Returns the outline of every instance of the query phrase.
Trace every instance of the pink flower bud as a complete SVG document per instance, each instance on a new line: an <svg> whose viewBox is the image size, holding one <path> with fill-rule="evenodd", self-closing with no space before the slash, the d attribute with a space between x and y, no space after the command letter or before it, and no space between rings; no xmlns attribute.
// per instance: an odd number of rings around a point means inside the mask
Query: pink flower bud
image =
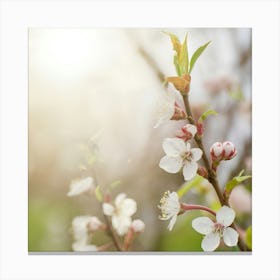
<svg viewBox="0 0 280 280"><path fill-rule="evenodd" d="M200 136L202 136L204 132L204 124L202 122L198 122L197 125L197 134Z"/></svg>
<svg viewBox="0 0 280 280"><path fill-rule="evenodd" d="M235 157L237 153L237 152L233 143L229 141L227 141L223 143L224 156L223 159L225 160L229 160Z"/></svg>
<svg viewBox="0 0 280 280"><path fill-rule="evenodd" d="M197 172L197 174L205 178L208 178L208 172L206 168L202 166L199 166Z"/></svg>
<svg viewBox="0 0 280 280"><path fill-rule="evenodd" d="M181 128L181 130L176 132L176 137L183 139L185 142L189 140L197 133L197 129L196 126L195 126L191 124L187 124Z"/></svg>
<svg viewBox="0 0 280 280"><path fill-rule="evenodd" d="M131 228L132 228L134 232L143 232L145 228L145 225L143 221L139 219L132 221Z"/></svg>
<svg viewBox="0 0 280 280"><path fill-rule="evenodd" d="M223 158L224 153L223 144L220 142L216 142L211 146L210 151L210 153L212 161L215 162L221 161Z"/></svg>

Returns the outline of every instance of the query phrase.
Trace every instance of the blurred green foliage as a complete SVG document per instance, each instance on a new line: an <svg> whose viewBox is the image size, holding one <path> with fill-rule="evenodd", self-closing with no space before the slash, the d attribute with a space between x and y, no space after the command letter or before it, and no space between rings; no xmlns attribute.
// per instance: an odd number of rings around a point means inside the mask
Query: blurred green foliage
<svg viewBox="0 0 280 280"><path fill-rule="evenodd" d="M77 213L69 203L63 201L63 199L57 200L47 200L43 198L33 197L29 198L28 219L28 248L29 252L34 252L41 251L39 252L56 251L71 251L71 245L72 241L70 228L72 219Z"/></svg>

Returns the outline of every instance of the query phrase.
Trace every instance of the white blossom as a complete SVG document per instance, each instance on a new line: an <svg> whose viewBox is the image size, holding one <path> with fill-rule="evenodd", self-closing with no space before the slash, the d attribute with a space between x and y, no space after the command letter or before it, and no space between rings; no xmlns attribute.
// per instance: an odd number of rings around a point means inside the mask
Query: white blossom
<svg viewBox="0 0 280 280"><path fill-rule="evenodd" d="M72 223L72 227L73 237L74 241L72 245L72 249L75 251L97 251L97 247L95 245L91 244L90 245L91 239L91 234L92 232L97 230L102 226L104 225L97 217L93 216L78 216L73 219Z"/></svg>
<svg viewBox="0 0 280 280"><path fill-rule="evenodd" d="M93 218L92 216L88 224L88 229L93 232L105 226L97 217L93 216Z"/></svg>
<svg viewBox="0 0 280 280"><path fill-rule="evenodd" d="M166 154L160 161L159 166L166 171L170 173L176 173L180 171L183 166L183 174L185 180L190 180L196 175L198 167L197 161L202 157L202 153L201 149L197 148L191 148L190 143L185 143L182 139L174 138L166 138L163 143L163 148Z"/></svg>
<svg viewBox="0 0 280 280"><path fill-rule="evenodd" d="M72 181L70 187L70 191L66 194L69 196L74 196L79 195L83 193L89 193L92 191L94 191L95 187L94 179L91 177L87 177L82 179Z"/></svg>
<svg viewBox="0 0 280 280"><path fill-rule="evenodd" d="M158 101L156 105L155 114L156 123L154 127L155 128L156 128L163 123L164 123L170 120L180 120L185 119L186 115L185 111L182 109L182 105L180 105L182 102L182 96L178 95L173 86L168 86L168 91L161 96Z"/></svg>
<svg viewBox="0 0 280 280"><path fill-rule="evenodd" d="M137 205L135 201L133 199L127 198L126 199L126 194L122 193L115 198L114 205L113 205L109 203L103 203L102 208L103 206L103 213L108 216L112 216L112 223L113 227L120 236L126 234L132 222L131 217L135 213L137 209Z"/></svg>
<svg viewBox="0 0 280 280"><path fill-rule="evenodd" d="M97 251L98 248L95 245L91 244L86 244L82 242L74 242L72 245L73 252L74 251L79 252L92 251L94 251L92 252Z"/></svg>
<svg viewBox="0 0 280 280"><path fill-rule="evenodd" d="M234 220L235 214L234 210L226 206L222 206L216 215L216 222L213 222L210 218L206 217L201 217L197 218L192 221L192 227L198 232L206 236L203 238L201 246L204 251L213 251L220 245L220 240L222 237L225 244L230 247L237 245L239 235L237 231L230 227Z"/></svg>
<svg viewBox="0 0 280 280"><path fill-rule="evenodd" d="M173 93L169 91L169 92L164 93L164 94L158 101L156 105L155 115L156 121L154 128L156 128L161 125L161 124L170 120L173 116L175 112L175 97L174 93Z"/></svg>
<svg viewBox="0 0 280 280"><path fill-rule="evenodd" d="M72 222L72 227L73 237L75 241L87 243L89 240L88 229L88 225L91 220L91 216L78 216L74 218Z"/></svg>
<svg viewBox="0 0 280 280"><path fill-rule="evenodd" d="M160 205L158 206L161 211L161 215L159 218L162 220L166 220L171 219L169 223L168 228L170 231L172 230L176 222L178 213L180 212L180 208L181 208L179 200L178 194L175 192L170 193L170 191L166 191L160 201Z"/></svg>

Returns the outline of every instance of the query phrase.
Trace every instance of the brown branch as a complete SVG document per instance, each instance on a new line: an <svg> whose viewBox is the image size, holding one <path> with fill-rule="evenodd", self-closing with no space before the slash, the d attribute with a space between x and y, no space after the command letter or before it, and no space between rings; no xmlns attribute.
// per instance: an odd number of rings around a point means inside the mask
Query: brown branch
<svg viewBox="0 0 280 280"><path fill-rule="evenodd" d="M164 82L165 80L165 76L159 68L155 61L154 60L149 54L143 47L139 46L138 50L140 54L151 68L153 69L156 74L158 79L160 82Z"/></svg>
<svg viewBox="0 0 280 280"><path fill-rule="evenodd" d="M201 139L197 134L194 138L197 145L202 151L202 158L204 162L206 168L208 172L208 179L209 181L212 185L218 197L221 204L222 205L229 206L227 199L224 197L219 186L215 172L212 169L209 161L206 155L203 143ZM196 125L192 115L188 97L188 94L184 94L183 97L184 102L189 121L191 124ZM238 242L238 246L242 252L247 250L246 246L239 236ZM230 226L236 230L236 227L234 223Z"/></svg>

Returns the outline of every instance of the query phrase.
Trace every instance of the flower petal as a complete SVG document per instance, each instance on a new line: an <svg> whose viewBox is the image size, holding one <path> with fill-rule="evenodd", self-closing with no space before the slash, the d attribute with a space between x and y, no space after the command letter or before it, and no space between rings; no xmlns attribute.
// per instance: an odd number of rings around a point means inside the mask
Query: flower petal
<svg viewBox="0 0 280 280"><path fill-rule="evenodd" d="M225 226L226 227L230 226L233 222L235 218L235 213L233 209L227 206L224 206L220 208L216 215L217 222Z"/></svg>
<svg viewBox="0 0 280 280"><path fill-rule="evenodd" d="M205 236L202 241L201 246L203 250L208 252L209 251L213 251L219 246L220 242L220 238L219 233L210 233Z"/></svg>
<svg viewBox="0 0 280 280"><path fill-rule="evenodd" d="M171 219L169 223L168 228L170 231L172 230L175 224L177 219L177 215L174 215Z"/></svg>
<svg viewBox="0 0 280 280"><path fill-rule="evenodd" d="M165 138L163 142L163 149L167 156L170 156L175 157L180 156L180 154L186 151L186 146L185 142L181 139L175 138Z"/></svg>
<svg viewBox="0 0 280 280"><path fill-rule="evenodd" d="M197 132L197 127L196 126L191 124L187 124L186 126L189 133L190 132L192 135L193 137Z"/></svg>
<svg viewBox="0 0 280 280"><path fill-rule="evenodd" d="M192 148L191 151L192 155L192 159L195 161L197 161L201 158L202 154L202 150L198 148Z"/></svg>
<svg viewBox="0 0 280 280"><path fill-rule="evenodd" d="M190 180L196 175L198 167L197 163L194 161L190 161L192 162L188 162L184 165L183 170L184 179L187 181L188 180Z"/></svg>
<svg viewBox="0 0 280 280"><path fill-rule="evenodd" d="M174 191L170 193L169 196L170 200L175 201L173 202L178 203L179 207L180 206L178 193Z"/></svg>
<svg viewBox="0 0 280 280"><path fill-rule="evenodd" d="M206 217L198 217L192 221L192 227L198 232L202 234L208 234L212 232L214 223L213 222L210 218Z"/></svg>
<svg viewBox="0 0 280 280"><path fill-rule="evenodd" d="M164 156L160 161L159 166L164 170L169 173L175 173L179 172L182 166L182 158L178 156L179 157Z"/></svg>
<svg viewBox="0 0 280 280"><path fill-rule="evenodd" d="M90 221L91 221L91 217L89 216L78 216L73 219L72 224L73 236L74 240L79 241L77 242L82 242L86 243L88 239L88 229L87 227Z"/></svg>
<svg viewBox="0 0 280 280"><path fill-rule="evenodd" d="M86 178L78 180L73 181L70 186L70 190L67 194L67 196L74 196L79 195L83 193L89 192L91 190L95 188L95 184L93 178L91 177L86 177Z"/></svg>
<svg viewBox="0 0 280 280"><path fill-rule="evenodd" d="M228 227L224 230L223 235L223 239L225 244L230 247L238 245L237 244L239 235L237 231L229 227Z"/></svg>
<svg viewBox="0 0 280 280"><path fill-rule="evenodd" d="M113 227L116 231L118 235L122 236L127 233L128 230L131 225L132 222L130 217L126 216L120 216L114 215L112 218L112 223Z"/></svg>
<svg viewBox="0 0 280 280"><path fill-rule="evenodd" d="M74 242L72 245L73 252L74 251L81 251L79 252L86 251L97 251L97 247L94 245L87 244L80 242Z"/></svg>
<svg viewBox="0 0 280 280"><path fill-rule="evenodd" d="M108 216L112 216L114 212L115 208L109 203L103 203L102 205L103 213Z"/></svg>
<svg viewBox="0 0 280 280"><path fill-rule="evenodd" d="M125 193L121 193L117 195L115 199L115 204L117 208L121 207L121 205L126 197L126 194Z"/></svg>
<svg viewBox="0 0 280 280"><path fill-rule="evenodd" d="M131 225L131 229L132 228L134 232L139 232L137 233L143 232L145 228L145 224L142 220L138 219L134 220L133 220Z"/></svg>
<svg viewBox="0 0 280 280"><path fill-rule="evenodd" d="M157 121L156 125L153 127L156 128L161 124L171 119L175 112L175 97L173 93L167 92L169 93L164 94L164 96L160 96L160 97L156 104L154 114Z"/></svg>
<svg viewBox="0 0 280 280"><path fill-rule="evenodd" d="M124 199L119 209L118 209L120 213L119 214L119 215L124 216L132 216L137 210L137 205L135 201L135 200L129 198L125 198L127 199Z"/></svg>

